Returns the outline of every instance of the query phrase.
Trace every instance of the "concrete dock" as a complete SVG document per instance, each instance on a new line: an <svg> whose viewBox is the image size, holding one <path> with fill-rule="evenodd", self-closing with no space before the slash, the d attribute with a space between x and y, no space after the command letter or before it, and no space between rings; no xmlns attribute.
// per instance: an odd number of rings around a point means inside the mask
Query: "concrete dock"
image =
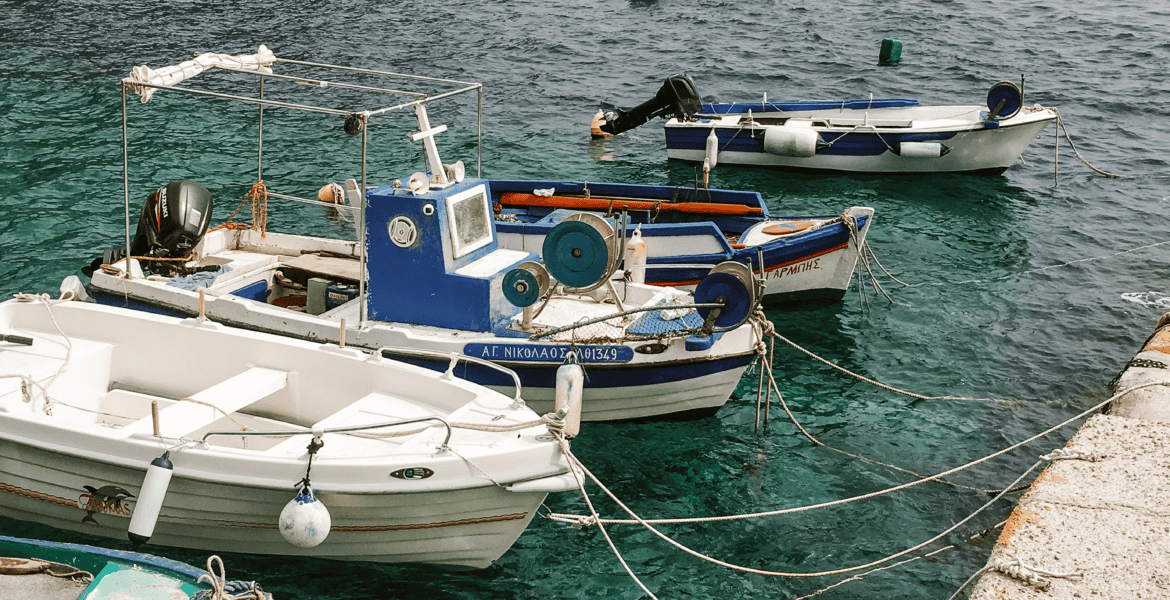
<svg viewBox="0 0 1170 600"><path fill-rule="evenodd" d="M1134 390L1112 402L1107 413L1090 418L1064 448L1067 458L1055 459L1022 496L993 549L986 571L974 585L968 598L981 600L1170 599L1170 314L1166 314L1140 352L1127 365L1114 386L1118 392L1152 381L1168 383Z"/></svg>

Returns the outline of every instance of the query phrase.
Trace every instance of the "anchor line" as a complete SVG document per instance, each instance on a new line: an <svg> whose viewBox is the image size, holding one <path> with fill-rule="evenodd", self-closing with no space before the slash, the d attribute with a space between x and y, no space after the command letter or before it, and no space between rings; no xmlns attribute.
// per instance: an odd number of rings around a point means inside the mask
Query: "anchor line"
<svg viewBox="0 0 1170 600"><path fill-rule="evenodd" d="M566 456L592 480L610 499L631 516L632 520L604 519L597 518L590 501L591 516L586 520L568 521L579 525L596 524L600 527L604 523L638 523L663 540L690 555L700 559L732 570L765 576L789 578L809 578L836 575L867 569L906 555L921 549L950 534L1007 494L1005 489L974 512L937 535L921 543L886 557L860 565L827 571L806 573L771 571L729 563L701 553L673 539L654 527L651 523L660 523L666 520L647 520L640 517L614 494L573 455L566 449ZM1037 461L1012 482L1013 486L1024 478L1044 461ZM715 517L714 518L669 520L671 522L708 522L728 519ZM560 515L553 514L548 517L554 520Z"/></svg>
<svg viewBox="0 0 1170 600"><path fill-rule="evenodd" d="M1059 130L1062 131L1071 148L1078 158L1088 167L1092 170L1104 176L1112 178L1127 178L1130 176L1110 173L1097 168L1087 161L1076 148L1064 122L1057 108L1051 108L1056 114L1056 119ZM1056 138L1054 164L1054 185L1058 185L1058 167L1059 145L1059 131Z"/></svg>
<svg viewBox="0 0 1170 600"><path fill-rule="evenodd" d="M601 519L575 469L574 476L578 478L578 485L590 510L589 517L551 513L546 518L576 526L597 525L603 532L612 549L635 582L651 597L655 598L631 570L604 529L604 524L638 524L675 547L699 559L733 570L766 576L792 578L808 578L844 574L871 568L920 550L948 535L1002 498L1009 490L1002 490L993 498L962 520L932 538L914 546L869 563L834 570L808 573L796 573L762 570L726 562L701 553L673 539L656 528L652 524L704 523L792 513L853 502L886 494L918 485L951 474L1005 454L1051 433L1098 410L1120 397L1138 389L1155 386L1170 386L1170 381L1157 381L1132 386L1064 421L1029 438L982 458L925 479L889 488L881 491L819 504L754 514L682 519L643 519L626 505L577 459L562 440L562 450L571 463L578 468L632 519ZM1050 573L1034 569L1028 574L1024 565L1001 565L993 566L1003 572L1010 568L1023 573L1019 576L1036 578L1035 573L1052 576L1065 577L1075 575ZM1047 459L1042 457L1015 479L1009 487L1015 486ZM883 569L905 564L909 560L893 565L888 565L837 583L827 589ZM939 549L922 556L929 556L943 550Z"/></svg>
<svg viewBox="0 0 1170 600"><path fill-rule="evenodd" d="M814 444L855 459L892 469L922 479L926 477L914 471L895 465L873 459L828 445L813 436L802 426L788 406L773 375L772 368L773 361L770 357L766 359L761 355L769 383L768 391L770 400L771 393L775 393L783 409L793 424L805 438ZM1019 491L1025 488L1010 488L991 490L974 487L939 478L939 482L953 487L982 492L989 495ZM774 329L770 333L774 335Z"/></svg>

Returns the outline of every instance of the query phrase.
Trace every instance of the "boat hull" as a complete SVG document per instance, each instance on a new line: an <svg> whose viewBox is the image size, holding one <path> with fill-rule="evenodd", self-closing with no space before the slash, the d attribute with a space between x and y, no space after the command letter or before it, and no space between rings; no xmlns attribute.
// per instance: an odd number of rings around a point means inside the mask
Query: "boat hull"
<svg viewBox="0 0 1170 600"><path fill-rule="evenodd" d="M712 414L728 401L739 380L754 358L754 333L751 327L741 327L711 338L709 347L696 348L685 339L676 339L652 354L645 350L654 343L634 340L618 344L575 344L581 352L595 349L622 354L617 360L586 361L582 405L582 421L596 421L691 418ZM440 371L447 371L450 361L412 356L410 350L463 354L496 362L518 373L524 398L538 412L552 412L556 369L564 362L561 354L572 345L566 342L533 342L523 338L502 338L483 333L414 327L395 323L369 322L363 327L346 331L346 346L368 350L385 349L383 355ZM203 309L208 318L224 325L314 341L338 343L341 334L338 322L285 310L250 300L227 295L204 299ZM200 299L197 293L142 279L125 280L96 272L88 291L97 303L181 317L199 315ZM514 384L508 376L486 367L460 365L454 373L472 382L507 390L504 394L514 394ZM501 360L500 348L525 347L545 356L535 360ZM356 314L349 322L357 323Z"/></svg>
<svg viewBox="0 0 1170 600"><path fill-rule="evenodd" d="M542 493L514 493L496 485L412 494L364 494L331 492L323 485L316 496L329 509L333 528L324 542L315 548L297 548L284 541L277 526L282 508L295 496L290 480L268 485L230 484L184 475L182 461L176 457L176 473L172 479L150 544L217 552L227 551L246 554L310 556L340 560L425 563L483 569L505 553L522 533L546 495ZM45 444L3 440L0 444L0 515L16 519L37 522L61 529L125 540L130 517L99 513L84 521L88 512L78 506L86 486L113 485L136 492L142 485L145 469L152 457L149 449L135 457L137 467L83 458L84 448L61 446L46 450Z"/></svg>
<svg viewBox="0 0 1170 600"><path fill-rule="evenodd" d="M741 125L738 117L722 116L718 118L687 122L672 119L665 124L667 154L670 159L701 163L705 157L707 138L713 129L719 141L718 164L773 167L794 170L882 173L929 173L950 172L1000 174L1016 161L1028 145L1057 115L1050 109L1030 109L1011 119L987 123L971 119L916 119L910 107L869 111L851 110L784 113L786 119L799 118L827 124L811 127L829 147L817 150L813 156L784 156L766 151L762 137L769 125ZM894 152L905 142L929 142L945 145L948 151L941 156L925 157ZM830 115L859 124L833 127ZM883 121L899 123L890 127L860 125L865 122L877 123ZM948 107L926 107L935 111L932 116ZM753 115L766 123L769 115Z"/></svg>
<svg viewBox="0 0 1170 600"><path fill-rule="evenodd" d="M765 281L763 301L771 305L817 303L840 300L846 293L873 217L873 209L859 206L846 209L839 219L832 216L770 217L759 194L726 190L699 190L707 193L705 205L758 206L755 215L689 214L692 219L710 218L705 222L670 222L665 210L659 210L663 222L640 223L641 215L632 215L630 227L637 227L646 246L648 260L645 281L648 285L667 286L692 291L713 266L728 260L752 265L754 272ZM545 238L557 222L554 215L532 222L496 221L501 247L542 254ZM595 203L609 195L628 200L636 198L670 204L674 187L606 183L588 185ZM503 194L550 188L566 194L579 194L585 185L578 182L540 181L493 181L490 186L498 199ZM802 223L818 223L814 227L782 235L765 234L769 224ZM567 197L568 204L581 198ZM843 220L851 219L852 227Z"/></svg>

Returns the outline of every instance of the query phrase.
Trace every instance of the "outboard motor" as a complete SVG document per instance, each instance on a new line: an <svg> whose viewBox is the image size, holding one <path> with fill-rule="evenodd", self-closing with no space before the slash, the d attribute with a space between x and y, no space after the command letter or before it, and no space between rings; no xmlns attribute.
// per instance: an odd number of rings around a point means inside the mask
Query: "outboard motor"
<svg viewBox="0 0 1170 600"><path fill-rule="evenodd" d="M189 255L192 249L205 235L210 223L213 204L210 192L199 183L189 180L175 180L151 193L143 203L136 232L130 250L132 256L145 256L161 258L180 258ZM87 269L82 270L87 275L102 264L112 264L125 256L125 247L109 249ZM150 265L152 271L176 271L176 265L161 262Z"/></svg>
<svg viewBox="0 0 1170 600"><path fill-rule="evenodd" d="M131 245L131 253L135 256L150 256L162 258L175 258L188 255L191 249L202 239L210 223L212 208L212 199L208 190L199 183L189 180L175 180L149 195L143 204L134 240Z"/></svg>
<svg viewBox="0 0 1170 600"><path fill-rule="evenodd" d="M654 117L677 118L688 118L701 110L701 101L693 81L687 74L668 77L654 98L628 111L613 107L604 111L605 123L600 125L600 129L606 133L617 134L638 127Z"/></svg>

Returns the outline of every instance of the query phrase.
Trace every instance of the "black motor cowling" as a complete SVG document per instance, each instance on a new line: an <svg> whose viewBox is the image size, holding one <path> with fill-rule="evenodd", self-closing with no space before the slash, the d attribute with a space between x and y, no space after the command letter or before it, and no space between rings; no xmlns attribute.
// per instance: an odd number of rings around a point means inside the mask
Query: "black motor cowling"
<svg viewBox="0 0 1170 600"><path fill-rule="evenodd" d="M190 180L175 180L149 195L143 204L131 250L132 256L149 256L161 258L177 258L189 255L191 250L202 238L209 227L213 205L210 193L203 185Z"/></svg>
<svg viewBox="0 0 1170 600"><path fill-rule="evenodd" d="M182 258L188 256L205 234L210 223L213 204L210 192L199 183L189 180L175 180L148 195L142 206L135 236L131 244L131 257ZM88 277L103 264L112 264L125 257L126 251L124 247L107 249L102 256L95 259L89 266L81 270ZM182 265L172 262L157 262L143 266L152 272L172 274L183 270Z"/></svg>
<svg viewBox="0 0 1170 600"><path fill-rule="evenodd" d="M693 81L687 74L669 76L654 98L632 109L624 110L614 107L604 110L605 123L600 125L600 129L606 133L617 134L638 127L654 117L679 118L688 118L701 110L701 101Z"/></svg>

